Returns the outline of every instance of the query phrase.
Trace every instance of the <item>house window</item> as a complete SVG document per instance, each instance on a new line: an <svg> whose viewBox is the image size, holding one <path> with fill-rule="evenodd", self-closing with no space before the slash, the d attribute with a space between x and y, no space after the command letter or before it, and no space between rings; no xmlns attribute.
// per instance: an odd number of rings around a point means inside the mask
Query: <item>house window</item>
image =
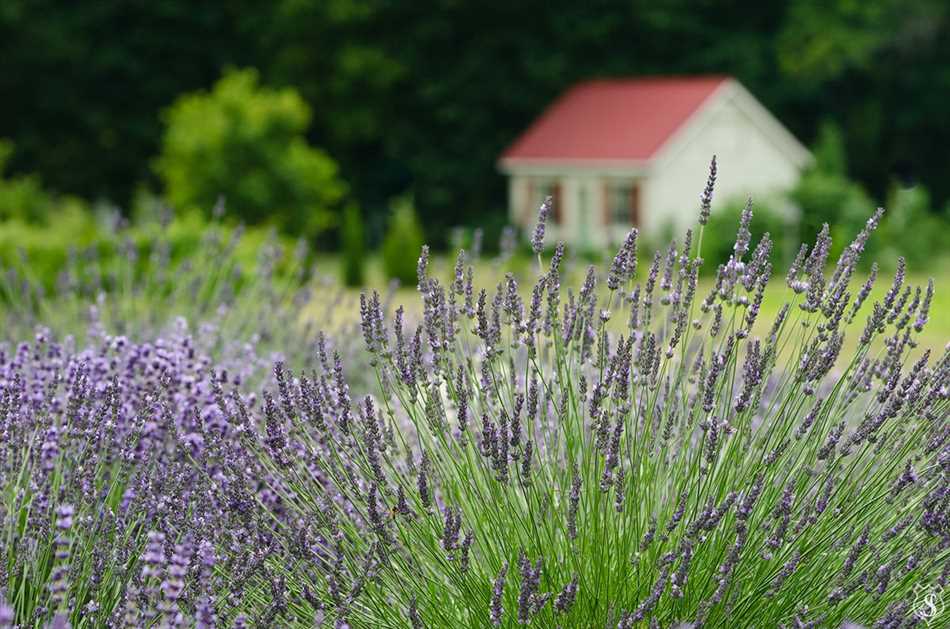
<svg viewBox="0 0 950 629"><path fill-rule="evenodd" d="M529 196L529 206L526 211L529 217L529 222L536 220L538 209L547 197L552 197L552 208L548 220L553 224L562 224L561 185L557 180L551 180L545 179L533 181L531 185L531 193Z"/></svg>
<svg viewBox="0 0 950 629"><path fill-rule="evenodd" d="M605 216L607 224L629 226L639 224L639 186L633 181L614 181L606 183L605 190Z"/></svg>

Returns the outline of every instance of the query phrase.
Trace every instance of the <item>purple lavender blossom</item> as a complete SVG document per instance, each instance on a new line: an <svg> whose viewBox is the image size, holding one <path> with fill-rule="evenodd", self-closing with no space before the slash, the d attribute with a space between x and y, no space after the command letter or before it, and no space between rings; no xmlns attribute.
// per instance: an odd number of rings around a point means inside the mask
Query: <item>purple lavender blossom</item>
<svg viewBox="0 0 950 629"><path fill-rule="evenodd" d="M502 565L495 579L493 587L490 608L489 620L493 626L501 626L502 622L503 608L503 604L502 600L503 596L505 581L509 565L507 561Z"/></svg>
<svg viewBox="0 0 950 629"><path fill-rule="evenodd" d="M714 155L711 160L709 170L708 180L700 198L700 209L699 224L705 226L708 222L710 214L714 188L717 175L717 167L716 156Z"/></svg>
<svg viewBox="0 0 950 629"><path fill-rule="evenodd" d="M538 210L538 219L531 241L532 249L535 255L540 255L543 249L545 232L545 225L549 214L553 205L553 198L549 196L545 198Z"/></svg>

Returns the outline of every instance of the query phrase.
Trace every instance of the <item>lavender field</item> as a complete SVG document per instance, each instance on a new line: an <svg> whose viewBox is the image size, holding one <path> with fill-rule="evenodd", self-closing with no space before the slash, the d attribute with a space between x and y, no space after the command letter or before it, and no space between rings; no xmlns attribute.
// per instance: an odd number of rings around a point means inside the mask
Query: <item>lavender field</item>
<svg viewBox="0 0 950 629"><path fill-rule="evenodd" d="M863 250L882 216L874 214L837 257L826 228L787 268L773 268L772 240L749 230L752 208L742 214L729 263L706 271L702 243L714 188L710 179L693 229L656 253L643 252L635 229L603 265L589 266L544 236L549 204L542 205L531 243L534 255L516 264L467 252L436 261L420 251L416 287L353 293L310 268L307 253L264 244L252 269L237 258L230 229L212 225L194 257L171 264L160 239L145 249L128 248L123 261L150 261L144 274L133 264L72 260L53 291L11 271L0 286L4 332L0 353L0 509L0 627L619 627L874 627L947 626L943 595L950 572L950 327L941 270L935 281L899 260L891 273L860 266Z"/></svg>

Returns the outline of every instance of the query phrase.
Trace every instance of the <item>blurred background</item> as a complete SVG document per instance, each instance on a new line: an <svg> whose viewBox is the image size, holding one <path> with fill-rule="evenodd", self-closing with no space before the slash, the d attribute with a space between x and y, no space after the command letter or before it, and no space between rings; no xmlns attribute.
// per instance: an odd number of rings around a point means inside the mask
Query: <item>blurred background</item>
<svg viewBox="0 0 950 629"><path fill-rule="evenodd" d="M441 252L456 246L517 249L517 233L504 231L510 220L508 178L499 170L499 158L561 94L578 83L599 77L734 76L813 156L783 195L757 199L757 226L809 239L825 221L845 238L854 234L878 204L889 212L870 248L885 267L904 254L913 271L945 275L950 219L950 5L944 0L791 0L783 2L644 0L608 2L445 0L282 0L254 2L3 0L0 9L0 261L7 266L29 261L30 274L52 287L71 251L94 246L102 257L122 250L116 234L139 241L158 228L170 234L173 257L199 246L202 227L215 217L248 226L243 237L257 243L265 231L308 242L352 286L391 276L412 282L418 245L425 241ZM728 255L742 198L719 200L718 219L705 236L713 258ZM681 183L698 197L706 178L705 166Z"/></svg>

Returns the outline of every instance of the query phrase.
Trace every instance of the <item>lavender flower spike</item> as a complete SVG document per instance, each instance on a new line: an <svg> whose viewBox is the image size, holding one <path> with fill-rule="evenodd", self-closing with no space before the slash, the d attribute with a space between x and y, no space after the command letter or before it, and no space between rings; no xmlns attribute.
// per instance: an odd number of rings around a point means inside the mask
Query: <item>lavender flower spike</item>
<svg viewBox="0 0 950 629"><path fill-rule="evenodd" d="M538 215L538 220L531 241L532 249L535 255L540 255L543 249L546 221L553 205L553 197L547 196L544 200L539 208Z"/></svg>
<svg viewBox="0 0 950 629"><path fill-rule="evenodd" d="M502 602L505 580L509 565L506 560L502 566L494 582L490 610L490 621L493 626L502 626L503 606Z"/></svg>
<svg viewBox="0 0 950 629"><path fill-rule="evenodd" d="M700 225L705 226L708 222L711 210L711 206L717 173L717 164L716 157L714 154L711 160L707 182L706 186L700 198L701 204L699 221Z"/></svg>

